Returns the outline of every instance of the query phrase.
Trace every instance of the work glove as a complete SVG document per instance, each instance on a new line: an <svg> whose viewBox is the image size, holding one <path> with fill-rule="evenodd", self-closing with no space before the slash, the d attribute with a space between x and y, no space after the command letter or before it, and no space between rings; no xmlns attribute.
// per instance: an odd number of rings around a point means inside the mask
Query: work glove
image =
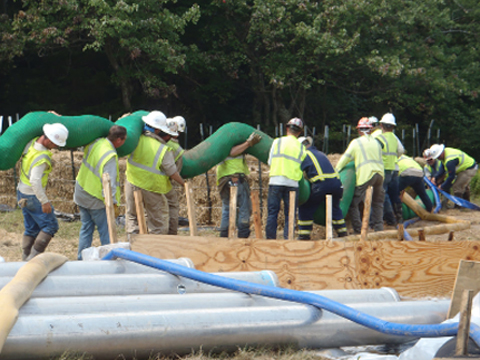
<svg viewBox="0 0 480 360"><path fill-rule="evenodd" d="M115 218L118 218L120 215L120 209L117 204L114 204L114 208Z"/></svg>
<svg viewBox="0 0 480 360"><path fill-rule="evenodd" d="M253 146L261 141L262 138L261 135L257 134L258 133L253 132L248 138L246 141L248 142L249 146Z"/></svg>

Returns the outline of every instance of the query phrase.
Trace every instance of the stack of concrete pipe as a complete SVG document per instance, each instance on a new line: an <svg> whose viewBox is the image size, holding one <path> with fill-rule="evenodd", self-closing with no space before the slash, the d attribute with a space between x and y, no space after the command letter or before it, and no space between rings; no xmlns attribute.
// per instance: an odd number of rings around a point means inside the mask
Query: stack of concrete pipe
<svg viewBox="0 0 480 360"><path fill-rule="evenodd" d="M229 291L123 260L113 261L68 262L50 274L34 291L31 298L20 310L18 320L6 340L0 359L38 359L61 355L67 351L91 354L97 359L110 359L122 355L126 357L147 358L153 354L187 354L193 350L216 351L227 351L246 346L271 346L288 345L312 349L346 346L406 343L415 338L381 334L333 314L311 306ZM335 290L315 291L315 293L348 305L358 310L388 321L412 324L436 324L446 319L449 301L402 301L393 289L383 288L375 290ZM231 278L271 286L278 286L278 279L272 271L216 274ZM0 263L0 289L4 286L24 263ZM189 259L169 260L189 267L194 267Z"/></svg>

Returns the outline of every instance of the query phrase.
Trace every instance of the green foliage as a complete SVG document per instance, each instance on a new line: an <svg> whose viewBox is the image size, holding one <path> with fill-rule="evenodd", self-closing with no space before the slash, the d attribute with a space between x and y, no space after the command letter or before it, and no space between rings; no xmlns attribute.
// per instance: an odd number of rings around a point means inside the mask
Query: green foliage
<svg viewBox="0 0 480 360"><path fill-rule="evenodd" d="M470 186L470 192L472 197L479 197L480 195L480 170L473 178L471 181Z"/></svg>

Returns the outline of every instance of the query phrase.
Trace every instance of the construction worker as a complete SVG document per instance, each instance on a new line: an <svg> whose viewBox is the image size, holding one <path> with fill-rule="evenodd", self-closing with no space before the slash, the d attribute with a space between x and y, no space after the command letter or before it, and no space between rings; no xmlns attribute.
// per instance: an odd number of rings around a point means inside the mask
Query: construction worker
<svg viewBox="0 0 480 360"><path fill-rule="evenodd" d="M325 196L328 194L332 195L332 222L339 238L347 235L347 230L342 211L340 207L340 201L343 195L343 187L338 174L335 170L325 154L317 149L313 144L313 139L310 137L301 137L297 140L305 146L307 155L301 164L301 168L304 173L304 177L310 182L311 186L310 196L306 202L299 206L298 225L299 240L310 240L313 227L314 215L320 205L325 202Z"/></svg>
<svg viewBox="0 0 480 360"><path fill-rule="evenodd" d="M442 183L444 179L445 174L443 170L443 176L437 180L440 181L437 183L436 177L443 169L443 165L441 161L432 158L430 149L425 149L423 153L424 158L426 162L426 164L424 167L424 176L426 176L433 184L438 185Z"/></svg>
<svg viewBox="0 0 480 360"><path fill-rule="evenodd" d="M269 187L267 203L268 215L267 214L266 235L266 239L276 239L277 226L278 222L278 214L280 210L281 201L283 200L285 218L284 235L284 239L288 239L289 203L289 195L291 191L296 191L296 199L298 199L298 183L302 178L301 162L306 158L306 148L296 140L303 131L303 121L299 118L293 118L287 122L286 127L287 135L274 140L269 155L268 165L270 165L269 180Z"/></svg>
<svg viewBox="0 0 480 360"><path fill-rule="evenodd" d="M29 260L39 254L44 252L52 238L59 229L58 222L54 213L54 209L49 200L45 192L49 174L52 170L52 154L50 150L56 148L65 146L68 136L68 129L60 123L44 124L42 135L31 140L24 149L21 162L21 169L20 180L17 189L17 201L22 210L24 221L25 230L22 241L22 260Z"/></svg>
<svg viewBox="0 0 480 360"><path fill-rule="evenodd" d="M118 157L116 149L125 143L127 136L127 130L124 126L112 125L106 138L100 138L89 144L85 147L83 157L82 164L76 179L74 195L74 201L78 206L80 211L81 227L79 237L78 251L77 256L78 260L82 260L82 250L91 247L94 231L96 226L100 236L100 241L102 245L106 245L110 243L104 193L102 178L104 173L109 173L113 201L115 210L115 215L118 216L118 206L120 202L120 177L118 165Z"/></svg>
<svg viewBox="0 0 480 360"><path fill-rule="evenodd" d="M398 160L399 172L399 191L401 192L407 188L407 187L411 187L420 198L425 206L426 210L431 213L433 206L431 200L426 192L425 185L423 179L424 175L422 167L412 158L402 154Z"/></svg>
<svg viewBox="0 0 480 360"><path fill-rule="evenodd" d="M183 166L183 155L185 151L180 145L178 140L179 132L184 132L186 127L185 119L181 116L177 116L171 119L167 119L167 125L172 132L177 133L177 136L172 136L167 145L173 153L175 164L179 173L180 173ZM172 189L164 196L166 196L169 208L169 221L168 234L173 235L178 235L179 206L178 195L176 189L172 187Z"/></svg>
<svg viewBox="0 0 480 360"><path fill-rule="evenodd" d="M381 145L376 139L371 136L372 126L368 118L364 117L358 121L357 127L360 137L351 141L347 149L340 159L336 166L336 171L340 172L347 164L353 160L355 162L356 184L353 198L348 213L352 223L353 229L356 234L360 234L362 222L359 207L360 203L364 201L366 190L371 186L373 187L371 221L374 231L383 231L383 214L384 192L383 184L384 170Z"/></svg>
<svg viewBox="0 0 480 360"><path fill-rule="evenodd" d="M261 136L253 131L246 141L241 144L234 146L231 150L228 157L218 165L216 170L218 190L220 194L222 202L222 214L220 230L220 237L229 237L229 224L230 188L233 186L237 187L237 225L239 238L248 238L250 234L250 220L252 209L249 186L247 176L249 172L244 153L249 148L260 142Z"/></svg>
<svg viewBox="0 0 480 360"><path fill-rule="evenodd" d="M134 190L141 190L147 217L147 223L149 234L167 234L169 226L169 212L168 203L165 195L172 189L171 178L184 187L184 181L176 168L173 153L166 144L172 136L177 136L177 133L170 130L167 125L165 115L159 111L153 111L141 118L145 123L143 132L140 136L137 147L129 156L127 162L125 192L127 212L126 225L128 235L139 232L134 195Z"/></svg>
<svg viewBox="0 0 480 360"><path fill-rule="evenodd" d="M372 116L368 118L372 127L372 131L371 135L375 137L381 134L382 133L382 129L379 123L378 117Z"/></svg>
<svg viewBox="0 0 480 360"><path fill-rule="evenodd" d="M437 186L442 190L446 192L450 192L450 188L455 196L469 201L470 194L469 187L470 182L477 172L478 168L478 165L474 159L464 152L454 148L446 147L442 144L433 144L430 149L432 158L442 161L443 165L443 172L442 170L435 176L436 184L438 184L442 175L447 174L446 178L442 184Z"/></svg>
<svg viewBox="0 0 480 360"><path fill-rule="evenodd" d="M380 143L382 147L382 160L384 164L384 178L383 185L385 193L384 208L384 214L383 216L389 225L396 225L395 222L401 224L403 223L402 203L399 196L398 185L398 168L396 164L398 157L404 153L404 148L400 141L393 132L396 126L396 120L393 114L389 113L385 113L380 121L382 132L378 133L374 136ZM394 212L396 216L392 216Z"/></svg>

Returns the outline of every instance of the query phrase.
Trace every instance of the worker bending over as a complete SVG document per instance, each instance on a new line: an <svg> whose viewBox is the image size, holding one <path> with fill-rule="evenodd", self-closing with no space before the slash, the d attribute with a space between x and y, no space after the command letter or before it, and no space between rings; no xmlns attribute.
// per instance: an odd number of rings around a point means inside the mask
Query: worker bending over
<svg viewBox="0 0 480 360"><path fill-rule="evenodd" d="M168 128L165 115L159 111L153 111L141 118L145 123L143 132L140 136L137 147L129 156L127 162L125 193L127 209L126 219L127 235L140 232L139 231L134 195L134 190L141 190L143 197L147 220L148 231L152 234L168 234L169 226L169 209L167 200L165 195L172 189L171 178L184 187L184 181L177 170L172 152L166 144L171 137L178 134Z"/></svg>
<svg viewBox="0 0 480 360"><path fill-rule="evenodd" d="M423 153L424 159L426 160L426 164L424 167L424 175L435 185L439 185L443 182L445 175L442 162L437 159L432 158L431 151L430 149L426 149ZM443 175L437 179L436 178L441 172Z"/></svg>
<svg viewBox="0 0 480 360"><path fill-rule="evenodd" d="M370 220L375 231L383 231L383 211L384 193L383 184L384 168L382 158L382 150L379 142L371 136L372 126L368 118L364 117L359 120L356 128L361 136L351 141L347 149L338 162L336 168L338 173L351 161L355 161L356 183L353 199L348 213L352 223L353 229L356 234L360 234L362 222L359 207L360 203L364 201L366 191L369 186L373 187L371 218Z"/></svg>
<svg viewBox="0 0 480 360"><path fill-rule="evenodd" d="M420 198L425 206L426 210L431 213L433 206L431 200L426 192L424 181L423 182L424 174L422 168L413 158L403 155L398 159L399 173L399 191L401 192L407 188L407 187L411 187Z"/></svg>
<svg viewBox="0 0 480 360"><path fill-rule="evenodd" d="M55 216L53 207L49 201L45 191L48 180L48 176L52 169L52 154L50 150L56 148L65 146L68 136L68 129L63 125L59 123L45 124L43 127L43 135L32 139L25 147L22 155L20 180L17 189L17 201L22 210L24 221L25 230L22 241L22 260L29 260L39 254L44 252L52 238L59 229L58 222Z"/></svg>
<svg viewBox="0 0 480 360"><path fill-rule="evenodd" d="M228 157L217 166L217 185L222 201L222 215L220 229L220 237L228 237L234 235L228 233L229 229L229 224L230 188L233 186L237 187L237 214L236 225L238 229L238 238L248 238L250 234L250 220L252 209L249 186L247 176L249 172L244 153L249 148L260 142L261 137L258 133L253 132L246 141L241 144L234 146L231 150Z"/></svg>
<svg viewBox="0 0 480 360"><path fill-rule="evenodd" d="M173 133L177 133L177 135L172 135L170 139L167 143L167 145L173 153L175 164L179 173L180 173L183 166L183 155L185 151L180 145L178 139L180 132L185 132L186 126L185 119L181 116L176 116L171 119L167 119L167 126ZM169 219L168 234L173 235L177 235L178 231L179 207L178 195L176 190L174 187L165 195L167 199L169 211Z"/></svg>
<svg viewBox="0 0 480 360"><path fill-rule="evenodd" d="M110 243L106 210L105 205L105 197L102 178L104 173L109 173L113 201L115 210L115 215L119 216L118 206L120 203L120 177L118 163L118 157L116 149L125 143L127 136L127 130L124 126L112 125L106 138L100 138L87 145L84 150L82 164L76 179L74 195L74 201L78 206L80 211L81 227L79 237L78 251L77 256L78 260L82 260L82 250L91 247L95 225L99 233L101 245L106 245Z"/></svg>
<svg viewBox="0 0 480 360"><path fill-rule="evenodd" d="M301 137L297 140L306 147L306 156L301 165L305 178L311 183L311 191L308 200L303 204L299 206L298 223L298 228L299 240L310 240L313 227L314 215L318 208L324 204L326 195L328 194L332 195L332 222L339 238L347 235L347 230L342 211L340 207L340 201L343 195L343 187L338 174L335 170L325 154L317 149L313 144L313 139L310 137Z"/></svg>
<svg viewBox="0 0 480 360"><path fill-rule="evenodd" d="M432 158L435 159L439 159L443 164L443 172L441 169L435 178L437 185L439 182L441 177L446 173L448 173L444 182L440 185L437 186L445 192L450 192L450 188L455 196L469 201L470 192L469 185L471 180L477 172L478 166L474 158L471 157L462 151L454 148L446 147L442 144L435 144L430 147Z"/></svg>
<svg viewBox="0 0 480 360"><path fill-rule="evenodd" d="M298 199L298 183L302 178L301 162L306 158L306 148L296 140L303 130L303 121L298 118L292 118L286 125L287 135L274 140L270 150L268 164L270 165L269 180L269 186L267 204L268 211L266 229L266 239L276 239L277 232L278 216L280 209L281 202L283 199L285 217L284 234L284 239L288 239L289 207L289 195L291 191L295 191L296 195L296 203Z"/></svg>

